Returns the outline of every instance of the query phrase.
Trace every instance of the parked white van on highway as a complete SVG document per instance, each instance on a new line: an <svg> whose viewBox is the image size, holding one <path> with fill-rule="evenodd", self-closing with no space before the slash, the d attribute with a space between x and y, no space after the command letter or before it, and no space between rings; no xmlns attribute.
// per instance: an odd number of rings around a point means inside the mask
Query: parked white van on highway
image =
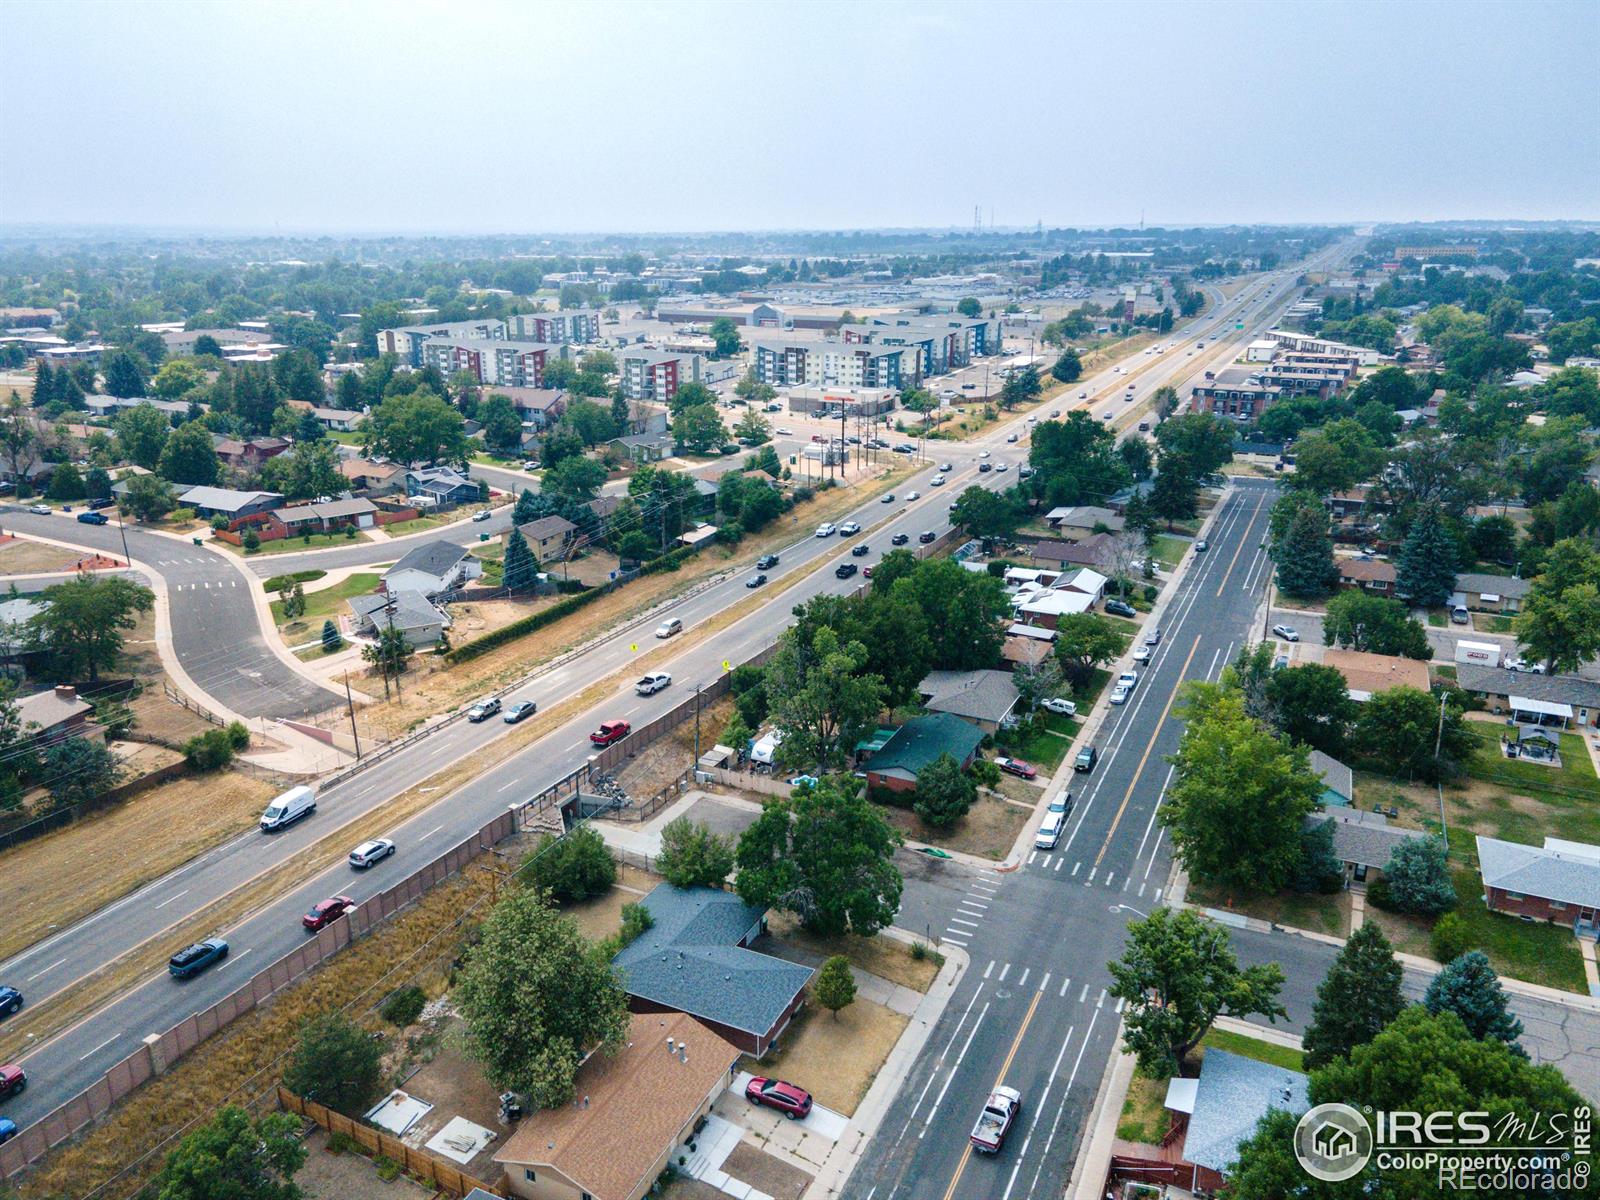
<svg viewBox="0 0 1600 1200"><path fill-rule="evenodd" d="M298 819L315 811L316 803L315 791L312 787L301 785L293 788L274 799L262 814L260 825L263 832L269 832L286 827Z"/></svg>

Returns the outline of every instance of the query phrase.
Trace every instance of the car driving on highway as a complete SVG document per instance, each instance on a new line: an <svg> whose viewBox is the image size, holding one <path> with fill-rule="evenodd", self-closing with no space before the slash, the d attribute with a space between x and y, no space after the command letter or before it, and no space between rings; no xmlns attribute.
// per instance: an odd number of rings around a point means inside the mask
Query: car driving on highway
<svg viewBox="0 0 1600 1200"><path fill-rule="evenodd" d="M342 917L356 905L354 899L345 895L337 895L316 903L302 918L302 926L309 931L318 931L333 921Z"/></svg>
<svg viewBox="0 0 1600 1200"><path fill-rule="evenodd" d="M24 1091L27 1083L26 1073L20 1065L13 1063L0 1066L0 1100L7 1099Z"/></svg>
<svg viewBox="0 0 1600 1200"><path fill-rule="evenodd" d="M22 1009L24 1002L23 995L18 989L8 986L0 986L0 1014L11 1015Z"/></svg>
<svg viewBox="0 0 1600 1200"><path fill-rule="evenodd" d="M757 573L746 580L745 587L751 589L758 588L765 585L769 579L765 573Z"/></svg>
<svg viewBox="0 0 1600 1200"><path fill-rule="evenodd" d="M468 720L473 723L478 723L486 720L500 711L502 706L499 698L493 697L481 701L471 707L468 711Z"/></svg>
<svg viewBox="0 0 1600 1200"><path fill-rule="evenodd" d="M654 672L644 676L636 683L635 688L637 694L643 696L653 695L671 685L672 679L671 673L666 672Z"/></svg>
<svg viewBox="0 0 1600 1200"><path fill-rule="evenodd" d="M515 724L537 712L537 702L526 700L515 704L504 713L503 720L505 724Z"/></svg>
<svg viewBox="0 0 1600 1200"><path fill-rule="evenodd" d="M981 1153L993 1154L999 1151L1021 1108L1020 1093L1015 1089L1001 1085L990 1094L970 1135L970 1142L973 1148Z"/></svg>
<svg viewBox="0 0 1600 1200"><path fill-rule="evenodd" d="M626 737L631 731L631 724L625 720L614 720L604 722L593 732L589 736L590 743L597 747L606 747Z"/></svg>
<svg viewBox="0 0 1600 1200"><path fill-rule="evenodd" d="M834 535L836 531L836 527L831 523L823 523L817 527L814 536L818 538L826 538Z"/></svg>
<svg viewBox="0 0 1600 1200"><path fill-rule="evenodd" d="M350 852L348 859L350 867L360 870L368 868L395 853L396 845L391 839L379 838L363 842Z"/></svg>
<svg viewBox="0 0 1600 1200"><path fill-rule="evenodd" d="M187 947L172 956L169 960L169 972L176 980L187 980L225 959L229 951L228 943L220 938L210 938Z"/></svg>

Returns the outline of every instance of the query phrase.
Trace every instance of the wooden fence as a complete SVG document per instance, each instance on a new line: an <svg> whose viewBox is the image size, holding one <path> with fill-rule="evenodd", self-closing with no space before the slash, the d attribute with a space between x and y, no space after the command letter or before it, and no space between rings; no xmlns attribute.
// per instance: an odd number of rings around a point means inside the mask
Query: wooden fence
<svg viewBox="0 0 1600 1200"><path fill-rule="evenodd" d="M497 1187L467 1174L455 1166L422 1149L415 1148L384 1132L354 1120L313 1101L303 1099L279 1085L277 1092L279 1103L287 1111L305 1117L330 1133L344 1134L369 1151L398 1163L408 1174L456 1197L463 1197L475 1189L496 1197L504 1195Z"/></svg>

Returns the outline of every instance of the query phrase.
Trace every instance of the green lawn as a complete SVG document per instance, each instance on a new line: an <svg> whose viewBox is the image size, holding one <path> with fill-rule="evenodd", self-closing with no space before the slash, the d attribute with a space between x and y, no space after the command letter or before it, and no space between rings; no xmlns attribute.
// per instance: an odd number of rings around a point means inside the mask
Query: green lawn
<svg viewBox="0 0 1600 1200"><path fill-rule="evenodd" d="M1045 774L1053 772L1065 756L1072 744L1071 735L1065 736L1046 730L1013 740L1009 735L1001 740L1001 744L1008 754L1028 762Z"/></svg>
<svg viewBox="0 0 1600 1200"><path fill-rule="evenodd" d="M1174 569L1192 544L1190 541L1165 534L1159 534L1154 538L1153 555L1169 569Z"/></svg>
<svg viewBox="0 0 1600 1200"><path fill-rule="evenodd" d="M1483 631L1502 634L1513 632L1513 620L1510 616L1478 614L1475 619L1477 628Z"/></svg>
<svg viewBox="0 0 1600 1200"><path fill-rule="evenodd" d="M353 537L346 536L343 532L313 534L308 538L299 536L265 542L255 551L247 551L219 539L211 539L210 544L236 554L251 558L339 546L354 545L370 541L366 534L357 531Z"/></svg>
<svg viewBox="0 0 1600 1200"><path fill-rule="evenodd" d="M286 636L291 633L320 627L323 620L344 612L345 600L374 591L380 579L377 573L356 573L339 583L323 589L306 593L306 610L304 614L287 622L283 612L283 601L275 600L270 603L274 619Z"/></svg>
<svg viewBox="0 0 1600 1200"><path fill-rule="evenodd" d="M1517 918L1488 911L1481 897L1481 879L1475 868L1465 867L1452 872L1458 896L1457 913L1465 923L1471 946L1485 953L1498 973L1538 984L1587 995L1588 990L1580 952L1569 926L1523 921ZM1563 836L1575 836L1562 826Z"/></svg>
<svg viewBox="0 0 1600 1200"><path fill-rule="evenodd" d="M325 435L328 439L345 445L361 447L363 438L361 432L349 431L327 431Z"/></svg>
<svg viewBox="0 0 1600 1200"><path fill-rule="evenodd" d="M1446 615L1440 610L1429 610L1427 613L1427 622L1430 627L1443 628L1447 626L1448 622Z"/></svg>
<svg viewBox="0 0 1600 1200"><path fill-rule="evenodd" d="M1087 711L1095 702L1111 678L1110 672L1103 669L1095 669L1086 685L1073 687L1072 696L1080 711Z"/></svg>
<svg viewBox="0 0 1600 1200"><path fill-rule="evenodd" d="M1211 1029L1202 1040L1202 1047L1213 1048L1265 1063L1297 1071L1303 1071L1303 1054L1299 1050L1228 1031Z"/></svg>
<svg viewBox="0 0 1600 1200"><path fill-rule="evenodd" d="M1542 792L1563 792L1574 791L1586 793L1593 799L1600 800L1600 781L1596 777L1592 762L1580 734L1560 733L1560 769L1506 758L1500 753L1499 740L1502 734L1512 732L1512 726L1475 721L1471 723L1482 744L1479 753L1469 767L1469 774L1476 778L1498 784Z"/></svg>

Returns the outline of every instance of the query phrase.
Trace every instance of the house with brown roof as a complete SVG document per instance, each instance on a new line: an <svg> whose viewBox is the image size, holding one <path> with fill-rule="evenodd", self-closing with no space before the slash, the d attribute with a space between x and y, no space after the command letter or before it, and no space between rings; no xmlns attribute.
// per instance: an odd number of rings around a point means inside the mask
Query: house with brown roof
<svg viewBox="0 0 1600 1200"><path fill-rule="evenodd" d="M1066 539L1048 538L1036 539L1032 545L1031 556L1036 562L1099 568L1109 563L1111 538L1108 534L1096 533L1075 541Z"/></svg>
<svg viewBox="0 0 1600 1200"><path fill-rule="evenodd" d="M1324 651L1323 664L1339 671L1345 679L1352 700L1363 702L1378 692L1404 686L1428 692L1430 686L1429 668L1425 662L1414 659L1329 647Z"/></svg>
<svg viewBox="0 0 1600 1200"><path fill-rule="evenodd" d="M214 447L218 458L227 466L244 470L256 470L269 459L287 451L291 444L287 439L278 437L258 437L242 440L213 434Z"/></svg>
<svg viewBox="0 0 1600 1200"><path fill-rule="evenodd" d="M521 533L527 546L540 563L563 560L578 527L570 521L555 514L516 526L517 531ZM510 530L501 536L504 543L509 543Z"/></svg>
<svg viewBox="0 0 1600 1200"><path fill-rule="evenodd" d="M106 732L105 727L92 721L93 705L81 698L73 685L62 684L46 690L18 698L16 702L18 719L25 739L39 749L76 737L85 737L95 740L103 740Z"/></svg>
<svg viewBox="0 0 1600 1200"><path fill-rule="evenodd" d="M525 1200L641 1200L732 1080L737 1048L703 1024L681 1012L637 1013L631 1019L625 1047L612 1056L598 1051L590 1055L577 1072L574 1101L560 1108L539 1111L526 1116L493 1159L502 1166L510 1193Z"/></svg>
<svg viewBox="0 0 1600 1200"><path fill-rule="evenodd" d="M1339 574L1339 582L1342 587L1361 590L1387 597L1393 597L1397 575L1396 569L1392 563L1375 559L1349 558L1337 558L1336 562Z"/></svg>
<svg viewBox="0 0 1600 1200"><path fill-rule="evenodd" d="M376 463L363 458L346 458L339 461L338 468L340 472L349 483L351 490L365 493L370 496L381 495L404 491L405 479L401 467L392 463Z"/></svg>

